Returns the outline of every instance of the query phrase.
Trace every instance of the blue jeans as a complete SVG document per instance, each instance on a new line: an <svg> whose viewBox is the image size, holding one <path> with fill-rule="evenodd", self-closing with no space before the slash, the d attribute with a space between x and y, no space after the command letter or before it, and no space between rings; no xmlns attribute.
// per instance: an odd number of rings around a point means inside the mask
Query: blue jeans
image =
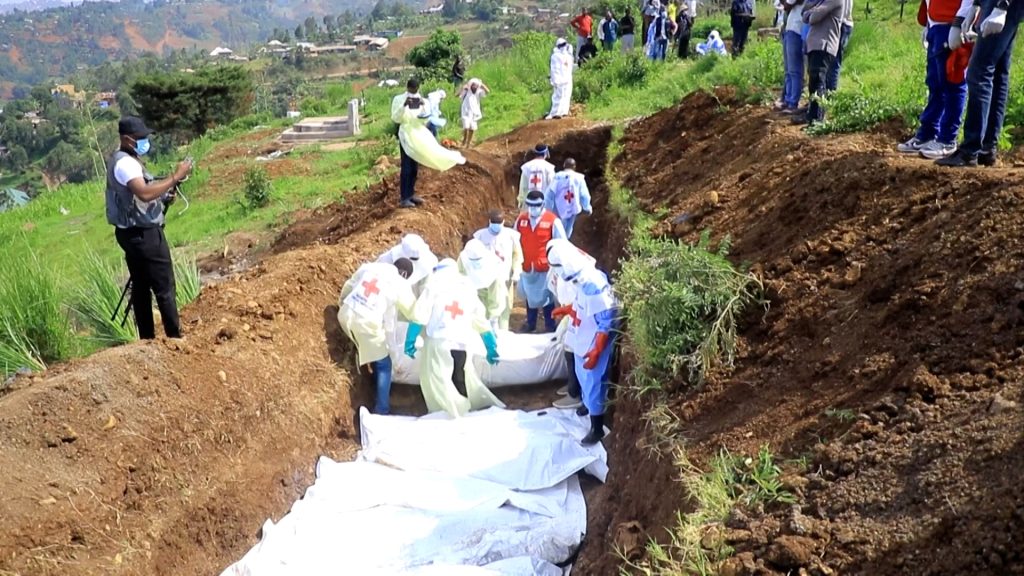
<svg viewBox="0 0 1024 576"><path fill-rule="evenodd" d="M982 151L994 151L1003 125L1009 88L1009 75L1013 45L1019 25L1020 16L1019 9L1013 6L1007 15L1005 27L1000 34L978 38L969 63L966 80L968 88L967 111L964 123L964 137L959 149L964 156L975 157ZM981 14L982 21L990 14L995 4L990 0L983 7Z"/></svg>
<svg viewBox="0 0 1024 576"><path fill-rule="evenodd" d="M784 82L782 96L782 101L787 108L797 108L803 91L804 71L804 40L798 32L784 31L782 37L784 64Z"/></svg>
<svg viewBox="0 0 1024 576"><path fill-rule="evenodd" d="M390 356L386 356L382 359L369 364L372 368L376 391L376 399L374 413L385 415L390 413L390 407L389 400L392 377L392 362Z"/></svg>
<svg viewBox="0 0 1024 576"><path fill-rule="evenodd" d="M844 56L852 31L852 26L845 24L841 24L840 39L837 53L834 60L830 66L826 78L826 92L833 92L838 89L839 79Z"/></svg>
<svg viewBox="0 0 1024 576"><path fill-rule="evenodd" d="M405 153L404 149L400 146L400 155L401 159L400 172L400 201L410 200L415 194L415 186L418 174L418 163Z"/></svg>
<svg viewBox="0 0 1024 576"><path fill-rule="evenodd" d="M922 142L936 140L944 144L954 144L958 135L967 94L967 83L953 84L946 80L946 63L950 53L946 45L950 25L937 24L930 27L927 34L928 44L926 83L929 90L927 103L920 116L920 127L915 137Z"/></svg>
<svg viewBox="0 0 1024 576"><path fill-rule="evenodd" d="M668 39L655 39L651 50L651 60L665 60L668 43Z"/></svg>

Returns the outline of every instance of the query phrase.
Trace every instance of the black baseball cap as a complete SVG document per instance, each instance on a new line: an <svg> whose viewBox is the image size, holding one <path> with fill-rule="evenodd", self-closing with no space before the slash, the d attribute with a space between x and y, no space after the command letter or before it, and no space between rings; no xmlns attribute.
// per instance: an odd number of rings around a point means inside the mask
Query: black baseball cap
<svg viewBox="0 0 1024 576"><path fill-rule="evenodd" d="M149 129L141 118L133 116L129 116L120 119L118 126L119 135L126 136L131 136L144 137L153 133L153 130Z"/></svg>

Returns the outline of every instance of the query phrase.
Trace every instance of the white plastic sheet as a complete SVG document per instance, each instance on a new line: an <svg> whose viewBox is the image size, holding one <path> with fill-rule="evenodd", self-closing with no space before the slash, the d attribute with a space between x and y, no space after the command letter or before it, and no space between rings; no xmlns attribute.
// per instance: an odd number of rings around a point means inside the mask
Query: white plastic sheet
<svg viewBox="0 0 1024 576"><path fill-rule="evenodd" d="M377 416L361 411L363 449L356 462L340 463L322 457L317 466L317 481L279 522L266 521L261 542L221 576L310 576L346 574L365 576L415 575L420 576L562 576L563 570L557 566L572 556L586 529L586 506L575 472L587 468L603 479L607 471L606 455L602 446L583 448L577 441L587 432L587 423L570 411L549 410L528 413L494 408L452 420L435 415L419 418Z"/></svg>
<svg viewBox="0 0 1024 576"><path fill-rule="evenodd" d="M489 365L483 355L482 344L473 364L484 383L491 388L520 385L538 384L565 379L567 375L562 344L552 340L555 334L519 334L507 331L498 331L497 337L500 362L494 366ZM419 385L420 359L409 359L404 353L404 342L408 324L399 322L394 335L389 343L391 359L393 364L392 381L399 384Z"/></svg>

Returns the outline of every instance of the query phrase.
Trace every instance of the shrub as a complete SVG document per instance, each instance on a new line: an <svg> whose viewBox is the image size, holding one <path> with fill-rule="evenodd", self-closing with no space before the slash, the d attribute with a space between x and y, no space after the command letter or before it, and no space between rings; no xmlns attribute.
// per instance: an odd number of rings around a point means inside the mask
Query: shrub
<svg viewBox="0 0 1024 576"><path fill-rule="evenodd" d="M68 315L62 303L62 293L58 285L57 275L46 267L25 242L0 248L0 369L6 374L21 368L44 369L47 363L64 360L72 356L76 347Z"/></svg>
<svg viewBox="0 0 1024 576"><path fill-rule="evenodd" d="M79 271L83 280L74 289L74 302L72 306L79 319L92 333L93 338L105 345L114 345L132 341L138 338L137 327L130 319L122 325L124 314L123 306L127 304L130 296L125 295L120 312L114 315L121 297L127 275L119 266L114 266L104 261L98 254L90 250L81 258Z"/></svg>
<svg viewBox="0 0 1024 576"><path fill-rule="evenodd" d="M176 302L179 309L191 303L197 299L201 291L201 276L194 256L191 252L179 251L173 256L173 261L176 284Z"/></svg>
<svg viewBox="0 0 1024 576"><path fill-rule="evenodd" d="M247 169L244 178L244 193L245 199L243 206L249 210L253 210L267 206L269 203L272 190L272 183L263 167L259 166L253 166Z"/></svg>
<svg viewBox="0 0 1024 576"><path fill-rule="evenodd" d="M731 365L735 355L737 320L744 307L758 299L762 284L753 274L735 268L726 258L729 245L728 239L723 240L715 251L710 250L710 234L706 231L695 246L639 235L631 244L629 258L623 264L615 287L623 302L639 364L637 372L651 381L663 376L673 379L686 376L693 383L701 383L710 369L717 364Z"/></svg>

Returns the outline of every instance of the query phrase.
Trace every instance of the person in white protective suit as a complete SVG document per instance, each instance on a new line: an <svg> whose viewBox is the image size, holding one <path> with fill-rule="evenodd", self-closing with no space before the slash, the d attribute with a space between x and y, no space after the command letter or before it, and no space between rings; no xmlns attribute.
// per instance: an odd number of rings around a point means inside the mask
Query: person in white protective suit
<svg viewBox="0 0 1024 576"><path fill-rule="evenodd" d="M394 333L396 321L396 310L407 317L412 315L415 298L408 280L413 272L413 262L406 258L399 258L392 264L374 262L363 264L343 286L339 300L338 322L346 334L357 346L359 366L367 365L374 379L376 394L374 414L388 414L390 410L389 398L391 385L392 365L388 347L388 336Z"/></svg>
<svg viewBox="0 0 1024 576"><path fill-rule="evenodd" d="M565 239L555 239L548 242L547 250L550 267L548 278L550 291L555 295L559 306L571 306L576 296L576 285L562 279L562 262L577 255L583 257L590 266L596 265L596 260L584 251ZM572 312L561 318L556 334L556 339L562 342L567 372L567 383L556 392L561 397L552 404L557 408L578 408L582 405L580 384L575 372L575 356L573 352L573 344L577 328L573 321Z"/></svg>
<svg viewBox="0 0 1024 576"><path fill-rule="evenodd" d="M562 171L557 173L545 192L545 207L550 211L556 214L562 222L567 238L571 238L577 216L582 213L592 214L591 197L584 175L575 171L576 163L573 158L567 158L564 162Z"/></svg>
<svg viewBox="0 0 1024 576"><path fill-rule="evenodd" d="M425 280L431 273L439 261L422 237L416 234L407 234L402 238L401 242L379 256L377 262L391 265L401 258L406 258L413 262L413 271L408 280L414 291L418 296Z"/></svg>
<svg viewBox="0 0 1024 576"><path fill-rule="evenodd" d="M609 370L613 353L615 331L617 327L619 306L606 275L581 256L572 254L561 263L561 278L576 285L576 294L572 305L559 307L553 314L557 316L570 316L576 331L571 340L575 359L575 372L581 387L583 407L576 413L590 413L591 429L581 442L585 445L595 444L604 437L604 416L607 402Z"/></svg>
<svg viewBox="0 0 1024 576"><path fill-rule="evenodd" d="M420 384L429 412L444 411L453 417L463 416L472 410L495 406L504 408L504 404L488 390L476 372L469 354L474 354L480 338L485 346L487 362L492 365L499 361L496 337L485 317L484 308L468 278L459 274L455 260L446 258L440 262L422 294L415 304L405 343L405 354L414 359L417 353L416 342L420 334L424 336L423 357L420 368ZM461 374L465 389L465 397L457 388L452 376L457 366L453 352L462 352Z"/></svg>
<svg viewBox="0 0 1024 576"><path fill-rule="evenodd" d="M465 164L466 160L459 151L449 150L440 144L427 126L432 113L432 107L429 101L416 94L411 94L407 93L393 98L391 113L392 121L399 124L399 138L402 150L416 163L440 171L445 171L457 165Z"/></svg>
<svg viewBox="0 0 1024 576"><path fill-rule="evenodd" d="M573 84L573 73L574 59L571 47L564 38L558 38L550 59L550 82L553 88L552 97L552 106L550 112L544 119L559 119L569 114Z"/></svg>
<svg viewBox="0 0 1024 576"><path fill-rule="evenodd" d="M466 244L458 257L458 269L470 282L477 291L477 295L484 307L486 317L492 329L495 333L499 329L502 316L507 316L509 299L507 283L500 277L501 269L501 260L479 240L472 238Z"/></svg>
<svg viewBox="0 0 1024 576"><path fill-rule="evenodd" d="M725 44L717 30L712 30L706 42L697 44L696 51L699 55L704 55L712 53L716 53L724 56L728 54Z"/></svg>
<svg viewBox="0 0 1024 576"><path fill-rule="evenodd" d="M544 193L554 178L556 172L555 166L548 161L550 150L548 146L542 143L536 145L532 152L533 158L521 166L521 174L518 199L518 205L522 210L528 194L533 191Z"/></svg>
<svg viewBox="0 0 1024 576"><path fill-rule="evenodd" d="M447 121L443 116L441 109L441 101L446 97L446 93L443 89L439 89L432 92L427 95L427 101L430 105L427 123L428 128L436 139L438 135L438 130L446 125Z"/></svg>
<svg viewBox="0 0 1024 576"><path fill-rule="evenodd" d="M463 131L462 148L469 148L472 144L473 137L478 129L478 123L482 116L480 101L484 96L490 93L490 89L478 78L472 78L460 91L459 95L462 101L460 115Z"/></svg>
<svg viewBox="0 0 1024 576"><path fill-rule="evenodd" d="M498 327L503 330L508 330L511 311L514 305L515 287L522 272L523 256L519 233L508 227L504 226L504 218L500 210L491 210L488 214L488 223L487 227L474 232L473 238L479 241L501 261L498 274L500 281L504 282L507 288L507 303L498 321Z"/></svg>

